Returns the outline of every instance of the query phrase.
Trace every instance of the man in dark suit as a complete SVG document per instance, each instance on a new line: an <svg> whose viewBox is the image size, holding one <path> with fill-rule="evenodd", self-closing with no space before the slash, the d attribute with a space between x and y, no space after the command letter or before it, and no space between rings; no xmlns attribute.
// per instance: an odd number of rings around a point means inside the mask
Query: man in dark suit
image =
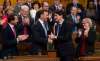
<svg viewBox="0 0 100 61"><path fill-rule="evenodd" d="M29 46L31 48L27 48L27 51L30 55L32 52L31 51L32 47L30 46L32 46L31 35L32 34L31 27L33 23L34 25L33 21L34 22L30 17L29 12L29 7L27 5L23 5L21 6L20 15L18 15L18 21L19 19L17 26L17 30L19 35L24 35L28 36L26 35L30 36L25 40L22 42L20 42L20 45L25 45L23 46L28 47Z"/></svg>
<svg viewBox="0 0 100 61"><path fill-rule="evenodd" d="M77 31L80 27L81 29L81 22L80 17L81 16L77 15L77 7L72 7L71 10L71 15L70 13L67 17L67 21L70 23L68 24L69 26L72 30L72 37L73 45L76 47L75 39L77 35Z"/></svg>
<svg viewBox="0 0 100 61"><path fill-rule="evenodd" d="M32 7L32 0L26 0L25 6L26 4L29 8L30 10Z"/></svg>
<svg viewBox="0 0 100 61"><path fill-rule="evenodd" d="M72 0L72 2L67 5L66 9L66 13L68 16L71 12L70 11L72 7L77 7L78 9L78 13L81 17L81 18L85 17L85 13L86 15L84 7L77 1L79 0Z"/></svg>
<svg viewBox="0 0 100 61"><path fill-rule="evenodd" d="M18 23L17 27L18 25L18 33L21 34L25 34L24 31L25 26L27 28L27 32L25 32L29 35L30 35L31 29L30 29L34 21L32 21L30 16L29 13L29 7L25 5L23 5L21 6L20 15L18 15L18 21L19 19Z"/></svg>
<svg viewBox="0 0 100 61"><path fill-rule="evenodd" d="M1 56L3 44L4 39L2 35L4 35L1 33L3 33L2 29L3 21L0 21L0 60L2 58L2 54Z"/></svg>
<svg viewBox="0 0 100 61"><path fill-rule="evenodd" d="M71 35L72 37L72 31L70 27L68 27L68 23L66 19L63 18L63 13L64 15L63 11L59 11L55 12L55 18L56 24L54 26L54 31L55 29L54 34L50 34L52 35L48 37L52 39L55 46L55 48L57 51L58 56L60 57L60 61L73 61L73 55L74 49L72 44L72 40Z"/></svg>
<svg viewBox="0 0 100 61"><path fill-rule="evenodd" d="M61 1L59 0L54 0L54 4L50 6L50 10L53 12L57 11L58 9L59 11L59 5Z"/></svg>
<svg viewBox="0 0 100 61"><path fill-rule="evenodd" d="M34 52L38 52L37 53L42 51L46 51L47 49L48 36L47 32L48 30L48 26L47 22L48 18L48 11L44 10L40 10L39 13L39 18L36 24L34 26L33 24L32 31L32 35L33 37L32 38L33 42Z"/></svg>
<svg viewBox="0 0 100 61"><path fill-rule="evenodd" d="M77 9L78 11L77 7L72 7L70 11L71 12L67 17L67 21L71 22L70 23L69 25L73 27L70 27L74 30L71 31L76 32L77 30L80 26L80 21L81 23L80 17L81 16L77 15Z"/></svg>
<svg viewBox="0 0 100 61"><path fill-rule="evenodd" d="M2 35L4 39L3 44L3 48L2 46L3 50L2 48L2 55L1 53L2 57L2 58L6 59L8 55L12 55L10 56L14 55L17 55L18 54L17 47L18 46L16 46L19 41L21 41L25 40L28 36L20 35L17 36L15 25L17 24L18 20L14 19L17 17L13 17L15 16L11 14L11 15L8 16L8 22L5 28L2 28L3 35Z"/></svg>

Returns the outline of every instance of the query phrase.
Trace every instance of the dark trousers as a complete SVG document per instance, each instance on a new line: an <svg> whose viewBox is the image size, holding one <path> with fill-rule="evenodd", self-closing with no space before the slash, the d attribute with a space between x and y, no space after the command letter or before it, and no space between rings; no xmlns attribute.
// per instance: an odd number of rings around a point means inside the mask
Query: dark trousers
<svg viewBox="0 0 100 61"><path fill-rule="evenodd" d="M3 59L6 55L6 57L11 56L17 56L19 54L18 51L16 47L11 47L13 48L8 48L2 49L1 54L1 58Z"/></svg>
<svg viewBox="0 0 100 61"><path fill-rule="evenodd" d="M64 57L60 57L60 61L73 61L73 56L66 56Z"/></svg>
<svg viewBox="0 0 100 61"><path fill-rule="evenodd" d="M60 57L60 61L73 61L74 57L74 49L72 45L72 43L64 43L59 45L58 45L57 49L56 47L57 51L58 57Z"/></svg>

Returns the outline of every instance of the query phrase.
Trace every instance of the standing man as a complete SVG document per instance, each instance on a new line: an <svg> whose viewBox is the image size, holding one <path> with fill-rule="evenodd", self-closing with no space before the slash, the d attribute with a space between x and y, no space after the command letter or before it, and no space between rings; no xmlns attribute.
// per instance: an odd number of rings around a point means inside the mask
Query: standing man
<svg viewBox="0 0 100 61"><path fill-rule="evenodd" d="M85 16L86 14L84 7L80 4L78 0L72 0L72 2L67 5L66 9L66 13L68 16L71 12L70 11L72 7L74 7L78 8L78 13L81 17L82 20Z"/></svg>
<svg viewBox="0 0 100 61"><path fill-rule="evenodd" d="M22 42L19 43L24 44L25 44L25 47L30 46L29 50L28 48L27 51L30 55L32 53L31 50L32 49L31 46L32 45L31 36L32 32L31 34L31 27L33 23L34 25L33 21L34 23L34 20L32 20L29 14L29 7L27 5L23 5L21 6L20 15L18 15L18 21L19 19L17 26L18 34L20 35L24 35L28 36L26 35L30 36L25 40Z"/></svg>
<svg viewBox="0 0 100 61"><path fill-rule="evenodd" d="M8 22L5 28L2 29L2 31L3 35L2 35L4 39L3 44L2 51L2 55L1 53L2 58L6 59L7 57L7 55L8 57L10 53L11 57L13 55L18 55L17 46L16 46L18 42L19 44L19 41L22 41L27 39L28 37L29 36L19 35L17 37L16 29L15 25L16 25L18 21L16 17L12 14L8 16Z"/></svg>
<svg viewBox="0 0 100 61"><path fill-rule="evenodd" d="M47 24L48 16L48 11L46 10L40 10L39 13L39 17L35 25L33 25L32 30L32 36L33 40L32 38L33 42L34 52L36 53L41 52L45 52L47 49L48 35L47 33L48 29L48 22Z"/></svg>
<svg viewBox="0 0 100 61"><path fill-rule="evenodd" d="M54 4L50 6L50 10L53 12L57 11L58 9L59 11L59 7L61 0L54 0Z"/></svg>
<svg viewBox="0 0 100 61"><path fill-rule="evenodd" d="M17 15L15 16L19 15L21 7L24 3L24 1L22 0L17 0L17 3L14 8L14 15Z"/></svg>
<svg viewBox="0 0 100 61"><path fill-rule="evenodd" d="M29 8L30 10L32 7L32 2L34 1L30 0L26 0L25 6L26 4Z"/></svg>
<svg viewBox="0 0 100 61"><path fill-rule="evenodd" d="M78 29L81 28L81 22L80 17L81 16L77 15L77 9L78 11L77 7L72 7L70 12L71 12L67 17L67 21L71 24L68 24L69 26L72 30L72 39L74 47L76 47L75 38L76 38Z"/></svg>
<svg viewBox="0 0 100 61"><path fill-rule="evenodd" d="M65 20L63 16L64 12L62 11L56 11L55 13L55 17L54 17L56 22L54 26L54 30L56 30L53 32L55 33L48 37L52 39L55 46L55 48L57 51L58 56L60 57L60 61L73 61L73 56L74 52L73 54L74 50L72 43L72 37L71 39L72 34L72 31L70 27L68 27L68 23L66 19Z"/></svg>

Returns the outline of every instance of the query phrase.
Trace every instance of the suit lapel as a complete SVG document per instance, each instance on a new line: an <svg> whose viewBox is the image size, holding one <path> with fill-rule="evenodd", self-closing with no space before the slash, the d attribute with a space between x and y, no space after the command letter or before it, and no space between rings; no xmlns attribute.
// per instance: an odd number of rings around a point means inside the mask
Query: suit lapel
<svg viewBox="0 0 100 61"><path fill-rule="evenodd" d="M15 37L16 37L15 33L14 33L9 24L8 25L8 29L11 35ZM15 32L16 32L16 31L15 30Z"/></svg>
<svg viewBox="0 0 100 61"><path fill-rule="evenodd" d="M59 31L58 35L63 32L63 30L66 25L65 24L65 19L61 25L61 27Z"/></svg>
<svg viewBox="0 0 100 61"><path fill-rule="evenodd" d="M40 26L41 32L43 32L43 35L44 33L46 38L46 36L45 31L41 23L38 21L38 22Z"/></svg>

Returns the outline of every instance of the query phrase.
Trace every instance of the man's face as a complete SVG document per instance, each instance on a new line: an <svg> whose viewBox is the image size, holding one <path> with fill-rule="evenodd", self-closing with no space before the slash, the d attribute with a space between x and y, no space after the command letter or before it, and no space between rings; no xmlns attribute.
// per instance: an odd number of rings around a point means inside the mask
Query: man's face
<svg viewBox="0 0 100 61"><path fill-rule="evenodd" d="M43 8L44 10L48 10L49 8L49 4L46 2L43 3Z"/></svg>
<svg viewBox="0 0 100 61"><path fill-rule="evenodd" d="M54 4L57 5L59 5L60 1L61 0L54 0Z"/></svg>
<svg viewBox="0 0 100 61"><path fill-rule="evenodd" d="M29 11L30 10L25 9L21 9L21 15L26 17L27 15L28 17Z"/></svg>
<svg viewBox="0 0 100 61"><path fill-rule="evenodd" d="M77 13L77 8L76 7L72 7L71 12L71 14L76 15Z"/></svg>
<svg viewBox="0 0 100 61"><path fill-rule="evenodd" d="M48 12L44 12L42 15L42 19L43 18L46 23L47 21L49 17L49 16Z"/></svg>
<svg viewBox="0 0 100 61"><path fill-rule="evenodd" d="M27 0L27 2L31 3L33 1L31 0Z"/></svg>
<svg viewBox="0 0 100 61"><path fill-rule="evenodd" d="M60 22L60 21L62 17L62 15L59 15L55 13L55 14L54 18L56 22Z"/></svg>
<svg viewBox="0 0 100 61"><path fill-rule="evenodd" d="M35 4L33 5L34 9L39 9L39 5L37 4Z"/></svg>
<svg viewBox="0 0 100 61"><path fill-rule="evenodd" d="M21 0L16 1L21 5L24 3L24 2L25 1Z"/></svg>
<svg viewBox="0 0 100 61"><path fill-rule="evenodd" d="M16 16L13 17L15 18L13 22L12 20L12 23L13 25L17 25L18 21L18 17Z"/></svg>
<svg viewBox="0 0 100 61"><path fill-rule="evenodd" d="M75 4L79 3L78 2L78 0L73 0L72 2Z"/></svg>

